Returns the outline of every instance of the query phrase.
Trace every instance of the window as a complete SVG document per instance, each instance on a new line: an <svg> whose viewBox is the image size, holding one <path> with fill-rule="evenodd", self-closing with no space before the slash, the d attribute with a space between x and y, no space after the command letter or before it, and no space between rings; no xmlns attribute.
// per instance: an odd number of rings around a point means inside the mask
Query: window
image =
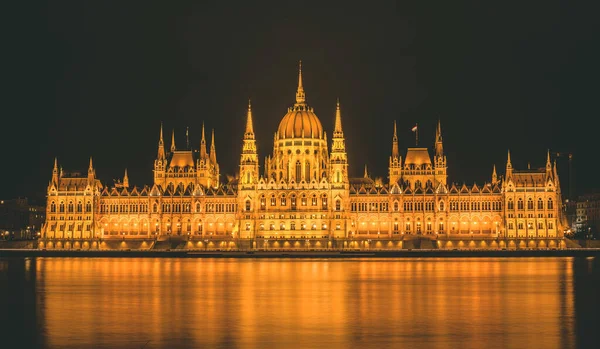
<svg viewBox="0 0 600 349"><path fill-rule="evenodd" d="M524 229L524 227L523 222L518 222L518 229Z"/></svg>
<svg viewBox="0 0 600 349"><path fill-rule="evenodd" d="M440 201L439 204L439 211L443 211L445 210L445 206L444 201Z"/></svg>
<svg viewBox="0 0 600 349"><path fill-rule="evenodd" d="M551 198L548 199L547 208L548 210L552 210L553 208L553 202Z"/></svg>
<svg viewBox="0 0 600 349"><path fill-rule="evenodd" d="M514 203L512 199L509 199L508 204L507 206L509 210L514 210Z"/></svg>
<svg viewBox="0 0 600 349"><path fill-rule="evenodd" d="M59 205L59 211L60 213L64 213L65 209L64 202L61 201Z"/></svg>
<svg viewBox="0 0 600 349"><path fill-rule="evenodd" d="M300 182L301 178L301 165L300 161L297 161L296 164L296 182Z"/></svg>
<svg viewBox="0 0 600 349"><path fill-rule="evenodd" d="M341 202L340 200L336 200L336 205L335 210L337 211L341 211Z"/></svg>
<svg viewBox="0 0 600 349"><path fill-rule="evenodd" d="M517 204L517 209L522 210L524 209L524 204L522 199L520 198L519 197Z"/></svg>
<svg viewBox="0 0 600 349"><path fill-rule="evenodd" d="M303 196L301 199L301 205L303 206L307 206L307 198Z"/></svg>
<svg viewBox="0 0 600 349"><path fill-rule="evenodd" d="M260 201L260 209L263 210L265 209L266 205L266 198L263 196L261 196Z"/></svg>
<svg viewBox="0 0 600 349"><path fill-rule="evenodd" d="M443 232L444 230L444 224L443 222L439 222L439 224L438 228L439 232Z"/></svg>
<svg viewBox="0 0 600 349"><path fill-rule="evenodd" d="M246 200L245 203L245 211L250 211L251 209L251 204L250 200Z"/></svg>
<svg viewBox="0 0 600 349"><path fill-rule="evenodd" d="M307 162L305 164L305 179L307 182L310 181L310 164L311 163Z"/></svg>
<svg viewBox="0 0 600 349"><path fill-rule="evenodd" d="M296 226L295 222L291 222L290 225L290 230L295 230Z"/></svg>
<svg viewBox="0 0 600 349"><path fill-rule="evenodd" d="M542 222L538 222L538 229L543 229L543 223Z"/></svg>
<svg viewBox="0 0 600 349"><path fill-rule="evenodd" d="M393 230L396 232L399 230L399 226L398 222L394 222L393 226Z"/></svg>
<svg viewBox="0 0 600 349"><path fill-rule="evenodd" d="M322 198L322 209L327 209L328 201L327 202L327 198L328 197L324 196Z"/></svg>
<svg viewBox="0 0 600 349"><path fill-rule="evenodd" d="M157 213L158 209L158 207L157 203L154 203L153 206L153 213Z"/></svg>
<svg viewBox="0 0 600 349"><path fill-rule="evenodd" d="M273 194L271 197L271 206L276 206L276 198Z"/></svg>
<svg viewBox="0 0 600 349"><path fill-rule="evenodd" d="M513 222L509 222L508 225L508 229L512 229L510 230L514 229L514 225Z"/></svg>
<svg viewBox="0 0 600 349"><path fill-rule="evenodd" d="M312 200L312 206L317 206L317 199L316 195L313 195Z"/></svg>
<svg viewBox="0 0 600 349"><path fill-rule="evenodd" d="M56 211L56 205L54 201L52 202L51 203L50 208L50 212L55 213Z"/></svg>
<svg viewBox="0 0 600 349"><path fill-rule="evenodd" d="M74 207L73 202L69 202L68 207L68 212L71 213L74 211Z"/></svg>
<svg viewBox="0 0 600 349"><path fill-rule="evenodd" d="M547 223L548 229L553 229L553 222L549 222Z"/></svg>
<svg viewBox="0 0 600 349"><path fill-rule="evenodd" d="M538 201L537 209L539 210L543 210L544 207L542 198L539 198Z"/></svg>
<svg viewBox="0 0 600 349"><path fill-rule="evenodd" d="M527 204L527 209L529 210L533 210L534 208L533 202L532 198L529 198Z"/></svg>
<svg viewBox="0 0 600 349"><path fill-rule="evenodd" d="M396 213L399 209L399 205L398 202L394 202L393 208L395 212L396 210Z"/></svg>
<svg viewBox="0 0 600 349"><path fill-rule="evenodd" d="M78 213L81 213L83 210L83 206L81 201L79 201L77 205L77 209L76 207Z"/></svg>
<svg viewBox="0 0 600 349"><path fill-rule="evenodd" d="M281 198L280 202L281 206L286 206L286 199L285 195L282 195Z"/></svg>
<svg viewBox="0 0 600 349"><path fill-rule="evenodd" d="M295 195L292 195L290 199L291 203L291 209L294 210L296 209L296 199Z"/></svg>
<svg viewBox="0 0 600 349"><path fill-rule="evenodd" d="M411 225L408 221L405 226L406 229L404 229L408 232L412 231L411 230Z"/></svg>

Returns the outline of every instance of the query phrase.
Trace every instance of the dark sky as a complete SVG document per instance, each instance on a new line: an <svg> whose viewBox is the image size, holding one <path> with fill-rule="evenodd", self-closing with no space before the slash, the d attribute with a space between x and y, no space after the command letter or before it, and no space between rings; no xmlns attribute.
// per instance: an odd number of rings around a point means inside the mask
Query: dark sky
<svg viewBox="0 0 600 349"><path fill-rule="evenodd" d="M408 2L332 2L328 5L304 1L266 5L226 2L222 5L176 1L53 1L35 4L16 2L3 8L4 33L1 78L3 85L1 138L4 145L0 198L44 195L55 155L65 170L86 171L89 156L93 156L97 174L106 185L128 168L131 184L150 184L161 120L168 138L175 127L177 145L185 145L185 128L189 126L191 143L197 148L203 120L208 130L215 127L218 158L223 175L237 171L248 96L252 99L260 159L272 151L273 135L288 106L294 104L298 60L302 59L306 97L331 137L336 97L340 97L351 175L361 176L366 162L372 175L386 177L393 121L397 120L401 148L415 145L411 127L418 122L420 145L432 146L436 121L441 119L451 181L471 183L489 180L493 163L504 173L507 149L511 150L514 167L543 166L547 149L572 154L576 191L583 192L597 187L598 135L600 68L598 4L549 0L541 2L441 1L415 6ZM565 192L569 172L567 158L557 159Z"/></svg>

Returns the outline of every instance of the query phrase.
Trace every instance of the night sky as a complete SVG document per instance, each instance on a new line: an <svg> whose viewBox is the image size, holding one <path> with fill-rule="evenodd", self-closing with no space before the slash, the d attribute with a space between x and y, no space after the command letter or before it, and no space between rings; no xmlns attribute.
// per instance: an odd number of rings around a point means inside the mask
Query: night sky
<svg viewBox="0 0 600 349"><path fill-rule="evenodd" d="M494 163L503 174L508 148L516 169L544 166L547 150L572 154L576 192L581 193L599 187L594 169L598 167L598 119L600 115L600 65L598 4L547 0L538 2L438 1L416 6L401 2L313 3L305 1L266 5L226 2L222 5L176 1L56 1L34 4L19 2L4 5L2 19L5 26L2 55L2 159L0 199L19 196L44 197L55 155L65 170L86 172L89 156L93 156L98 177L109 186L127 167L132 185L151 184L160 123L164 124L167 148L174 127L178 147L186 146L185 129L189 127L191 145L198 148L202 122L216 133L217 156L223 176L237 172L248 98L252 99L254 121L261 162L272 150L273 132L295 98L298 60L302 60L307 103L314 108L331 139L336 97L340 98L351 176L361 176L366 162L373 177L386 177L391 145L393 119L397 121L401 149L415 145L411 126L419 124L419 145L432 147L436 120L441 119L450 182L467 183L489 181ZM557 159L564 193L568 193L568 160Z"/></svg>

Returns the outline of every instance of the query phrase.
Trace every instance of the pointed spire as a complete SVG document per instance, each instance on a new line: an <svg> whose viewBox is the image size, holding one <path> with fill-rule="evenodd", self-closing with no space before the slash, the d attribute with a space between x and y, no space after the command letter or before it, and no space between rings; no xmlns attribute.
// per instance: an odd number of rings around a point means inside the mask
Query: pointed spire
<svg viewBox="0 0 600 349"><path fill-rule="evenodd" d="M158 145L158 149L157 158L160 159L164 159L165 155L164 149L163 130L163 126L161 121L160 127L159 140Z"/></svg>
<svg viewBox="0 0 600 349"><path fill-rule="evenodd" d="M124 176L122 182L124 187L127 188L129 187L129 185L127 169L125 169Z"/></svg>
<svg viewBox="0 0 600 349"><path fill-rule="evenodd" d="M438 118L438 121L436 131L436 142L442 142L441 126L441 122Z"/></svg>
<svg viewBox="0 0 600 349"><path fill-rule="evenodd" d="M246 124L245 137L243 138L254 138L253 123L252 116L251 101L249 97L248 102L247 120Z"/></svg>
<svg viewBox="0 0 600 349"><path fill-rule="evenodd" d="M438 118L438 122L436 130L436 137L435 141L436 157L440 160L444 159L443 158L443 145L441 129L441 122Z"/></svg>
<svg viewBox="0 0 600 349"><path fill-rule="evenodd" d="M299 64L298 87L297 89L296 98L296 103L299 104L305 103L305 95L303 87L302 76L302 63L300 59Z"/></svg>
<svg viewBox="0 0 600 349"><path fill-rule="evenodd" d="M399 160L399 153L398 144L397 129L396 122L394 119L393 136L392 155L392 159L396 159L397 157Z"/></svg>
<svg viewBox="0 0 600 349"><path fill-rule="evenodd" d="M186 150L189 150L189 127L186 127Z"/></svg>
<svg viewBox="0 0 600 349"><path fill-rule="evenodd" d="M92 158L90 155L89 164L88 171L94 170L93 169L93 163Z"/></svg>
<svg viewBox="0 0 600 349"><path fill-rule="evenodd" d="M340 108L339 97L336 102L336 110L334 128L334 134L342 135L343 134L341 118L341 110Z"/></svg>
<svg viewBox="0 0 600 349"><path fill-rule="evenodd" d="M212 129L212 137L210 151L210 159L213 164L216 164L216 153L215 142L215 138L214 129Z"/></svg>
<svg viewBox="0 0 600 349"><path fill-rule="evenodd" d="M54 162L53 172L58 172L58 168L57 157L55 157Z"/></svg>
<svg viewBox="0 0 600 349"><path fill-rule="evenodd" d="M174 152L176 149L175 140L174 133L174 129L172 132L171 148L171 152Z"/></svg>
<svg viewBox="0 0 600 349"><path fill-rule="evenodd" d="M206 159L207 157L207 152L205 134L205 130L204 121L202 124L201 138L200 147L200 158L202 159Z"/></svg>
<svg viewBox="0 0 600 349"><path fill-rule="evenodd" d="M513 170L511 162L510 150L508 150L507 161L506 167L506 171L505 176L506 174L506 179L508 179L513 176L512 175Z"/></svg>
<svg viewBox="0 0 600 349"><path fill-rule="evenodd" d="M497 182L497 176L496 167L494 163L493 167L492 178L492 184L498 183Z"/></svg>
<svg viewBox="0 0 600 349"><path fill-rule="evenodd" d="M364 178L369 178L367 167L367 164L365 164L364 171Z"/></svg>

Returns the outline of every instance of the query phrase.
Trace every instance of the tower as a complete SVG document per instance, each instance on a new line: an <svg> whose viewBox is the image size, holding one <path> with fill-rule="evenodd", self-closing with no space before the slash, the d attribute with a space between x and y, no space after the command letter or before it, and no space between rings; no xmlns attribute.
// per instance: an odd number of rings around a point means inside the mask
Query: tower
<svg viewBox="0 0 600 349"><path fill-rule="evenodd" d="M437 129L436 127L435 148L434 165L435 171L435 181L444 185L446 185L447 181L447 168L446 157L443 152L443 143L441 129L441 123L438 119Z"/></svg>
<svg viewBox="0 0 600 349"><path fill-rule="evenodd" d="M163 185L165 180L165 175L167 162L164 145L163 132L163 127L161 122L160 128L158 146L157 157L154 163L154 170L153 168L154 176L154 183L158 185Z"/></svg>
<svg viewBox="0 0 600 349"><path fill-rule="evenodd" d="M339 100L338 98L336 105L335 119L330 159L330 181L333 187L345 187L348 183L348 168L347 157L344 134L342 128L341 113Z"/></svg>
<svg viewBox="0 0 600 349"><path fill-rule="evenodd" d="M243 141L242 152L240 162L240 167L239 184L243 187L249 187L254 185L257 183L259 175L259 168L257 150L255 136L253 129L253 124L251 104L249 99L247 113L246 126Z"/></svg>
<svg viewBox="0 0 600 349"><path fill-rule="evenodd" d="M396 123L394 120L393 134L392 145L392 153L389 160L389 178L390 184L396 183L400 180L401 176L401 157L399 154L398 141Z"/></svg>
<svg viewBox="0 0 600 349"><path fill-rule="evenodd" d="M87 177L88 181L88 183L92 184L95 178L95 171L93 167L92 158L93 157L90 157L88 171Z"/></svg>
<svg viewBox="0 0 600 349"><path fill-rule="evenodd" d="M127 169L125 169L124 176L123 175L122 185L124 188L128 188L129 186L129 182L128 178Z"/></svg>
<svg viewBox="0 0 600 349"><path fill-rule="evenodd" d="M506 180L508 180L512 177L513 173L513 169L511 161L510 150L508 150L506 167L506 171L505 176L506 174Z"/></svg>

